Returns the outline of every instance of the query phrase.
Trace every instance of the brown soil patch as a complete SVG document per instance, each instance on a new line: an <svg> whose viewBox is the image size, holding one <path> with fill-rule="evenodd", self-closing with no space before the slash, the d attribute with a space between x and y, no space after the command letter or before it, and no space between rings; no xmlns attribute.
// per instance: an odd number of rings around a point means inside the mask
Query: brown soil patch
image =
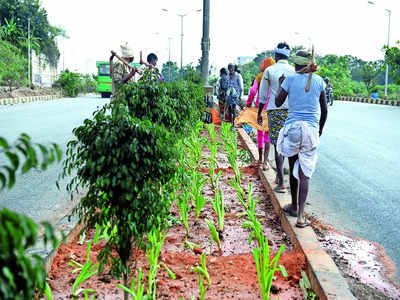
<svg viewBox="0 0 400 300"><path fill-rule="evenodd" d="M189 215L189 224L190 230L189 241L201 245L193 252L184 248L185 232L183 225L179 224L170 228L160 254L160 260L173 270L177 278L172 280L162 267L158 273L157 278L157 299L177 299L181 296L188 300L192 295L199 297L198 276L190 270L194 265L198 265L200 261L200 253L207 253L207 267L211 280L211 285L206 291L206 299L261 299L259 291L256 269L252 253L255 243L248 243L249 231L241 227L243 223L244 210L241 204L237 199L235 191L228 184L229 179L233 177L233 173L227 168L220 168L223 172L220 183L224 196L224 201L226 208L224 227L222 235L222 251L218 251L217 244L210 247L209 238L210 234L204 218L208 218L216 225L217 218L210 201L214 196L214 191L207 180L203 193L207 200L199 218L195 219L193 208ZM302 292L299 287L300 271L305 268L305 259L301 252L295 251L287 236L281 228L279 219L274 211L273 206L264 189L255 166L248 166L243 169L243 185L247 194L250 182L254 184L253 188L254 196L258 197L259 201L256 213L261 223L264 234L268 237L271 253L276 253L281 244L285 244L285 250L280 259L279 263L284 265L290 277L285 278L276 272L273 283L274 288L270 299L303 299ZM79 262L85 261L87 243L78 246L78 236L74 241L66 245L61 245L52 266L49 276L49 283L53 291L54 299L71 299L71 291L73 283L78 274L71 274L72 268L67 264L72 256ZM122 281L108 277L106 268L103 276L95 275L81 286L97 290L97 299L123 299L122 292L116 285ZM137 268L143 268L145 276L148 271L148 262L144 253L139 253L137 260ZM104 240L94 246L90 255L91 260L95 262L98 253L104 245ZM171 208L171 214L179 219L179 212L175 204ZM89 230L86 235L87 240L93 236L93 230ZM222 164L227 164L226 159L223 155L219 157ZM129 265L134 273L134 259Z"/></svg>

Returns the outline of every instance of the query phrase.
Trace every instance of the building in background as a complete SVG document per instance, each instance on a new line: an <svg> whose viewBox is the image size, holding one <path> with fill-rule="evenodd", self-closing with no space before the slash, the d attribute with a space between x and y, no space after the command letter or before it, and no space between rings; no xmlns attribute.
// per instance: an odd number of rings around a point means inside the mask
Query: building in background
<svg viewBox="0 0 400 300"><path fill-rule="evenodd" d="M35 86L46 87L51 87L54 82L56 81L57 73L57 68L55 67L51 67L47 62L44 56L42 55L38 56L34 53L32 53L32 82Z"/></svg>

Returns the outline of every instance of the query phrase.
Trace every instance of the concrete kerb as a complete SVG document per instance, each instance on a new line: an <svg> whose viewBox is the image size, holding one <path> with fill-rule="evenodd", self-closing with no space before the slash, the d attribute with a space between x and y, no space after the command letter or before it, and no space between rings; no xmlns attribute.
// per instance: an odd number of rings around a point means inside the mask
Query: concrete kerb
<svg viewBox="0 0 400 300"><path fill-rule="evenodd" d="M73 217L65 216L61 218L53 228L55 228L57 238L61 242L62 234L61 236L61 231L63 231L65 238L65 243L69 243L74 240L77 235L79 235L83 227L81 223L78 223L78 217ZM59 244L56 248L54 248L48 244L47 247L44 243L43 238L39 238L34 247L30 248L27 252L32 255L32 254L36 254L40 256L44 260L46 273L50 271L52 263L57 253Z"/></svg>
<svg viewBox="0 0 400 300"><path fill-rule="evenodd" d="M344 96L342 96L338 99L336 100L341 101L347 101L364 103L375 104L384 105L395 106L399 107L400 105L400 101L392 100L378 99L368 98L350 97Z"/></svg>
<svg viewBox="0 0 400 300"><path fill-rule="evenodd" d="M282 210L283 206L291 202L290 194L276 194L273 190L269 182L274 182L275 178L275 174L272 170L264 171L259 167L259 175L272 202L274 209L280 218L281 224L286 233L290 236L292 243L303 252L306 258L307 266L306 272L310 280L311 286L318 297L322 300L353 300L357 299L352 294L347 283L341 274L339 270L331 258L322 248L318 241L315 233L311 227L300 229L295 226L296 218L287 217ZM239 137L249 152L253 161L257 161L258 151L255 144L242 128L238 128Z"/></svg>
<svg viewBox="0 0 400 300"><path fill-rule="evenodd" d="M26 97L12 98L8 98L0 99L0 105L18 104L31 103L29 102L54 100L62 97L59 95L46 95L44 96L34 96Z"/></svg>

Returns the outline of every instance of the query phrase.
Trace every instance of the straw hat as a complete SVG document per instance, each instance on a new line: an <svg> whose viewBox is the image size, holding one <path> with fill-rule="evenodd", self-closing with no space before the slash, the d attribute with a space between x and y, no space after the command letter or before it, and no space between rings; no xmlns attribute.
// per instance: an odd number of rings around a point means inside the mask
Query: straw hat
<svg viewBox="0 0 400 300"><path fill-rule="evenodd" d="M120 46L121 48L121 57L124 58L132 58L134 57L132 48L129 45L127 41L126 43Z"/></svg>

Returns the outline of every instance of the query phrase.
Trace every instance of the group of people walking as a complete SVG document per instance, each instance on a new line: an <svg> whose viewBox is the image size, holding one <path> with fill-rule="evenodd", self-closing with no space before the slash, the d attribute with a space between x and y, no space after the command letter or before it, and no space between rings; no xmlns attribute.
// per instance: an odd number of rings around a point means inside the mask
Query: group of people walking
<svg viewBox="0 0 400 300"><path fill-rule="evenodd" d="M285 156L289 161L289 180L292 203L282 208L287 215L297 218L296 226L302 228L308 226L310 222L304 218L304 208L308 192L309 181L315 169L317 158L317 149L319 145L319 138L322 133L327 117L327 102L325 89L327 85L319 75L313 73L317 71L313 55L305 51L299 51L290 58L294 65L289 64L290 48L287 43L279 43L274 50L274 58L270 57L264 59L260 66L260 72L255 78L249 92L246 106L251 107L254 101L257 108L257 124L268 130L257 130L257 144L259 151L259 164L265 169L269 169L268 160L271 143L273 146L275 155L276 175L274 192L283 193L287 192L284 182L283 166ZM242 91L239 85L239 78L231 68L228 77L228 87L234 90L235 95L240 95ZM226 104L230 110L230 117L236 116L231 114L239 98L232 96L232 92L226 92ZM263 110L267 112L267 121L262 118ZM219 85L223 83L222 76ZM268 122L268 126L265 126L264 122Z"/></svg>

